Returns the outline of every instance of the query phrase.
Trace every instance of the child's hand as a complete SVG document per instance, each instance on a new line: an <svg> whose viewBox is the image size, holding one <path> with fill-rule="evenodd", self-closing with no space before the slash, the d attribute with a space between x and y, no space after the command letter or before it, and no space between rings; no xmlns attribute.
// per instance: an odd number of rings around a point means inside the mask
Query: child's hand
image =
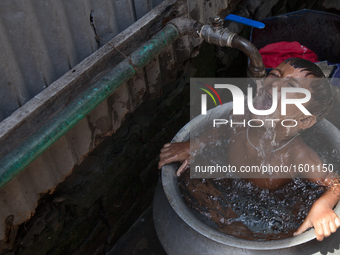
<svg viewBox="0 0 340 255"><path fill-rule="evenodd" d="M340 219L325 201L321 200L317 200L313 205L311 209L303 223L294 234L294 236L301 234L309 228L314 227L316 235L317 241L323 241L324 237L328 237L330 234L335 232L340 225Z"/></svg>
<svg viewBox="0 0 340 255"><path fill-rule="evenodd" d="M161 151L160 156L160 160L158 166L159 170L163 165L173 162L177 162L178 161L182 163L180 167L177 172L177 176L181 176L179 175L189 166L190 158L190 142L183 142L181 143L171 143L165 144Z"/></svg>

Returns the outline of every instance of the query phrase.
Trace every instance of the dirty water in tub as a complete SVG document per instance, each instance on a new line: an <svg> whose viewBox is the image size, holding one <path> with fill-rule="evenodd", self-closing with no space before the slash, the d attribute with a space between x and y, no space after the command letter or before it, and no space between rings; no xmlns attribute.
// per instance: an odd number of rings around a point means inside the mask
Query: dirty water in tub
<svg viewBox="0 0 340 255"><path fill-rule="evenodd" d="M178 179L178 183L184 200L189 206L197 217L206 224L226 234L245 239L262 241L267 240L273 240L291 237L306 217L312 205L322 194L326 188L298 178L293 179L286 185L276 190L263 189L248 181L237 178L201 179L191 179L189 171L185 171ZM323 142L317 142L312 138L318 137L318 141L325 141L322 134L319 130L313 128L312 130L302 136L305 142L316 151L324 163L332 163L335 169L339 169L340 163L339 153L336 148L333 148ZM227 150L221 147L220 153L224 154Z"/></svg>

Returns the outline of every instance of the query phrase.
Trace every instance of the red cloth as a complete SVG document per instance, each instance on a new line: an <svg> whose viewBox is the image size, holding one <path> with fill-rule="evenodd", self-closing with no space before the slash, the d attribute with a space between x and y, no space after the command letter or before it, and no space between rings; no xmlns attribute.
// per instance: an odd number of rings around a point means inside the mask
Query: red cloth
<svg viewBox="0 0 340 255"><path fill-rule="evenodd" d="M260 53L263 59L263 62L266 68L274 68L278 66L281 62L289 58L302 58L308 60L312 62L319 62L316 54L312 51L306 47L297 42L287 42L283 41L277 43L269 44L259 50Z"/></svg>

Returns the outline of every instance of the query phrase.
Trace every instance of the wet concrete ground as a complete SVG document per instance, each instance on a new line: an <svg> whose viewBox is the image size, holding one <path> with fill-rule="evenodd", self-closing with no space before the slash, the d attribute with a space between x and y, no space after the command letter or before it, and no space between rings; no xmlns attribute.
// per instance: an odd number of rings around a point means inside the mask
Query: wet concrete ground
<svg viewBox="0 0 340 255"><path fill-rule="evenodd" d="M154 227L152 215L152 207L150 206L143 214L127 232L119 240L112 250L105 255L167 255L162 246L159 241Z"/></svg>

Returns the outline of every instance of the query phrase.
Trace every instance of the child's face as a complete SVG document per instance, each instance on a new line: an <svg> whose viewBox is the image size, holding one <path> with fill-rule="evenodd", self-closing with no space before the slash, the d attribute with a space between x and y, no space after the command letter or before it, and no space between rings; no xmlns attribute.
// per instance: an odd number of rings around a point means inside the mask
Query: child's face
<svg viewBox="0 0 340 255"><path fill-rule="evenodd" d="M272 104L272 89L276 86L278 93L278 99L277 108L275 112L265 117L271 119L295 119L302 114L301 110L293 104L287 104L286 109L286 115L281 115L281 87L291 87L304 88L312 92L310 86L312 79L313 81L314 76L310 75L307 76L308 72L304 71L300 68L295 68L288 63L287 64L283 62L277 67L270 71L268 75L265 79L263 88L260 89L258 94L254 99L254 107L259 110L266 110L271 108ZM306 94L300 93L287 93L287 99L293 99L304 98ZM304 106L306 107L308 103L305 103Z"/></svg>

